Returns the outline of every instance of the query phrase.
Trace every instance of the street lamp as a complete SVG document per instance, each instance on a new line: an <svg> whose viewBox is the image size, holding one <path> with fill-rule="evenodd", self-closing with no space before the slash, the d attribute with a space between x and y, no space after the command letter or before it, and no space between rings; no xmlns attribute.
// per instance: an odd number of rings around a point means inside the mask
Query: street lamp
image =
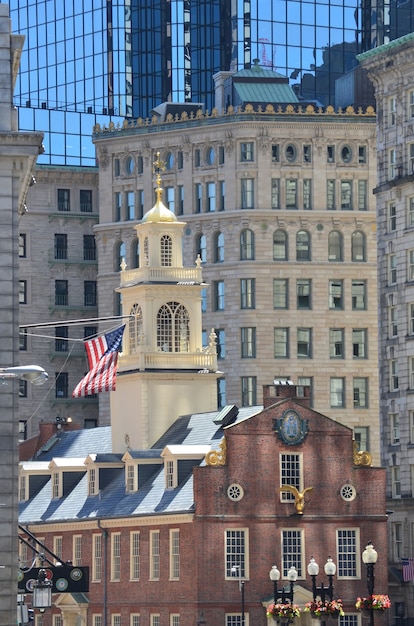
<svg viewBox="0 0 414 626"><path fill-rule="evenodd" d="M38 578L34 581L33 586L33 590L32 607L40 609L50 608L52 605L52 583L47 577L47 573L45 569L41 568L38 573Z"/></svg>
<svg viewBox="0 0 414 626"><path fill-rule="evenodd" d="M245 622L245 606L244 585L244 581L241 576L241 567L240 565L236 565L231 568L231 571L234 575L236 572L238 577L239 583L239 589L241 593L241 626L244 626Z"/></svg>
<svg viewBox="0 0 414 626"><path fill-rule="evenodd" d="M328 576L329 584L327 588L322 581L320 588L316 586L316 577L319 573L319 565L312 556L307 568L308 572L312 579L312 584L313 600L315 601L318 595L324 603L327 595L331 602L333 598L333 577L336 572L336 566L331 557L328 558L324 566L324 572Z"/></svg>
<svg viewBox="0 0 414 626"><path fill-rule="evenodd" d="M374 547L371 541L366 546L366 547L362 554L362 560L366 566L367 574L367 585L368 595L372 598L374 591L374 586L375 578L374 571L378 556L377 552ZM374 612L371 602L370 615L370 626L374 626Z"/></svg>
<svg viewBox="0 0 414 626"><path fill-rule="evenodd" d="M1 367L0 368L0 380L5 381L10 378L18 378L32 383L36 385L42 385L48 380L48 373L41 367L37 365L27 365L29 366Z"/></svg>
<svg viewBox="0 0 414 626"><path fill-rule="evenodd" d="M280 572L275 564L273 565L269 573L270 580L273 582L274 590L273 594L274 596L274 603L276 604L279 597L284 605L289 600L291 604L293 604L294 582L296 582L298 574L297 573L296 568L292 565L288 571L287 576L290 583L290 591L286 591L283 587L279 591L277 586L280 579Z"/></svg>

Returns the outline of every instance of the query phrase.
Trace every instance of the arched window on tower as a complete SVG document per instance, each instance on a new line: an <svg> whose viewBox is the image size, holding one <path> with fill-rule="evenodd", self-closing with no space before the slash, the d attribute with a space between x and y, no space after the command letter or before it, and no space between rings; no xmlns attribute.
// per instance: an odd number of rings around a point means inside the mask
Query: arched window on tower
<svg viewBox="0 0 414 626"><path fill-rule="evenodd" d="M145 237L144 242L144 248L143 252L144 260L144 266L148 266L149 264L149 242L148 237Z"/></svg>
<svg viewBox="0 0 414 626"><path fill-rule="evenodd" d="M124 242L120 242L117 246L117 251L115 255L115 268L114 268L117 272L121 271L121 265L124 260L126 261L126 246Z"/></svg>
<svg viewBox="0 0 414 626"><path fill-rule="evenodd" d="M177 302L170 302L163 305L159 310L157 316L157 346L158 350L166 352L189 352L189 347L190 332L189 325L189 315L187 309L182 305Z"/></svg>
<svg viewBox="0 0 414 626"><path fill-rule="evenodd" d="M142 331L142 312L141 308L138 304L134 304L130 310L129 327L129 350L130 354L134 354L138 351L138 347L140 343L140 339Z"/></svg>
<svg viewBox="0 0 414 626"><path fill-rule="evenodd" d="M201 259L202 263L206 263L206 236L202 234L201 234L197 236L196 241L196 257L199 255Z"/></svg>
<svg viewBox="0 0 414 626"><path fill-rule="evenodd" d="M166 267L170 267L172 264L172 238L168 235L163 235L160 241L161 251L160 249L161 255L161 266Z"/></svg>

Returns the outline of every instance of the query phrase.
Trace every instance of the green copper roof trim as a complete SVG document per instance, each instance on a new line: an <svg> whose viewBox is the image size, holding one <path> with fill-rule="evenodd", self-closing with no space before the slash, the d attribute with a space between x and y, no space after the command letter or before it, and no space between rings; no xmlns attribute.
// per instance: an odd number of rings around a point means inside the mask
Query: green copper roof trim
<svg viewBox="0 0 414 626"><path fill-rule="evenodd" d="M405 43L410 41L414 41L414 33L410 33L390 42L377 47L373 49L360 54L356 57L358 61L362 61L369 58L380 55L383 52L397 47Z"/></svg>

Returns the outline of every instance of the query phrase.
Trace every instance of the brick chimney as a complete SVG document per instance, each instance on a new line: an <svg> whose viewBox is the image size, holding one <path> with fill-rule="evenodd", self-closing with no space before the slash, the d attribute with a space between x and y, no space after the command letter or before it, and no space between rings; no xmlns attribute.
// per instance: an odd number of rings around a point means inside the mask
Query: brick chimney
<svg viewBox="0 0 414 626"><path fill-rule="evenodd" d="M310 392L311 390L309 386L295 386L289 378L275 379L272 385L263 385L263 406L266 408L281 400L290 398L294 399L303 405L310 407Z"/></svg>

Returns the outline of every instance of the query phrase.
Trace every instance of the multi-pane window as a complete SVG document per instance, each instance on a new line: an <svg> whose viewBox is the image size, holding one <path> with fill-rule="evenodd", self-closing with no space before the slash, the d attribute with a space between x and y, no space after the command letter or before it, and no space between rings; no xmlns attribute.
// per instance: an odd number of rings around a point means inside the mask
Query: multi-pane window
<svg viewBox="0 0 414 626"><path fill-rule="evenodd" d="M335 280L331 279L333 280L329 280L329 309L343 309L344 302L343 299L343 280Z"/></svg>
<svg viewBox="0 0 414 626"><path fill-rule="evenodd" d="M189 351L190 330L189 321L189 315L185 306L177 302L172 301L165 304L160 308L157 314L157 348L163 352L172 352L176 353Z"/></svg>
<svg viewBox="0 0 414 626"><path fill-rule="evenodd" d="M311 255L310 236L308 232L304 230L299 230L296 235L296 261L311 261Z"/></svg>
<svg viewBox="0 0 414 626"><path fill-rule="evenodd" d="M311 309L311 279L297 279L296 284L297 309Z"/></svg>
<svg viewBox="0 0 414 626"><path fill-rule="evenodd" d="M253 142L242 142L240 145L240 161L244 162L247 161L253 161L254 157L254 146Z"/></svg>
<svg viewBox="0 0 414 626"><path fill-rule="evenodd" d="M52 472L51 478L52 486L52 498L58 498L60 497L61 485L61 478L59 472L54 471L56 472Z"/></svg>
<svg viewBox="0 0 414 626"><path fill-rule="evenodd" d="M84 260L89 261L96 261L96 241L94 235L83 235L83 256Z"/></svg>
<svg viewBox="0 0 414 626"><path fill-rule="evenodd" d="M288 240L287 233L282 230L278 230L274 232L273 239L273 261L288 261Z"/></svg>
<svg viewBox="0 0 414 626"><path fill-rule="evenodd" d="M54 234L54 258L59 260L63 260L67 259L68 246L67 245L67 234Z"/></svg>
<svg viewBox="0 0 414 626"><path fill-rule="evenodd" d="M389 359L389 385L390 391L397 391L399 387L398 370L398 363L397 359L393 358L394 359Z"/></svg>
<svg viewBox="0 0 414 626"><path fill-rule="evenodd" d="M241 379L241 396L242 406L255 406L257 403L257 380L255 376L242 376Z"/></svg>
<svg viewBox="0 0 414 626"><path fill-rule="evenodd" d="M361 211L366 211L367 209L367 180L358 180L358 210Z"/></svg>
<svg viewBox="0 0 414 626"><path fill-rule="evenodd" d="M301 491L303 483L301 455L299 454L287 454L283 453L279 455L280 473L280 487L286 485L290 485L294 487L299 491ZM280 502L291 502L294 498L293 494L289 491L282 491L280 493Z"/></svg>
<svg viewBox="0 0 414 626"><path fill-rule="evenodd" d="M344 328L329 328L329 350L330 358L335 358L342 359L345 357L344 338Z"/></svg>
<svg viewBox="0 0 414 626"><path fill-rule="evenodd" d="M395 306L391 306L389 307L388 308L388 314L389 334L389 338L393 338L397 336L398 335L397 316L397 307Z"/></svg>
<svg viewBox="0 0 414 626"><path fill-rule="evenodd" d="M352 332L353 356L353 358L358 358L363 359L367 358L367 329L353 329Z"/></svg>
<svg viewBox="0 0 414 626"><path fill-rule="evenodd" d="M62 615L53 615L53 626L63 626L63 619Z"/></svg>
<svg viewBox="0 0 414 626"><path fill-rule="evenodd" d="M244 529L227 529L225 532L225 566L226 578L234 579L235 575L240 577L240 579L246 578L248 575L248 531Z"/></svg>
<svg viewBox="0 0 414 626"><path fill-rule="evenodd" d="M140 576L140 531L131 531L130 534L130 580L139 580Z"/></svg>
<svg viewBox="0 0 414 626"><path fill-rule="evenodd" d="M121 615L119 614L112 614L111 617L111 626L121 626Z"/></svg>
<svg viewBox="0 0 414 626"><path fill-rule="evenodd" d="M344 180L340 180L341 194L341 210L353 210L352 199L352 181Z"/></svg>
<svg viewBox="0 0 414 626"><path fill-rule="evenodd" d="M256 358L256 328L252 327L241 327L241 358Z"/></svg>
<svg viewBox="0 0 414 626"><path fill-rule="evenodd" d="M170 489L176 487L176 464L174 460L166 460L164 465L165 469L165 485L166 489Z"/></svg>
<svg viewBox="0 0 414 626"><path fill-rule="evenodd" d="M207 290L208 289L204 288L201 291L201 308L202 312L206 312L207 310Z"/></svg>
<svg viewBox="0 0 414 626"><path fill-rule="evenodd" d="M70 190L68 189L58 189L57 191L57 195L58 211L62 211L66 212L70 211Z"/></svg>
<svg viewBox="0 0 414 626"><path fill-rule="evenodd" d="M395 202L391 202L388 206L388 232L391 232L396 230L396 204Z"/></svg>
<svg viewBox="0 0 414 626"><path fill-rule="evenodd" d="M80 202L80 211L83 212L92 212L93 207L92 206L92 190L80 190L80 194L79 198Z"/></svg>
<svg viewBox="0 0 414 626"><path fill-rule="evenodd" d="M194 167L200 167L201 161L200 151L199 149L195 149L194 152Z"/></svg>
<svg viewBox="0 0 414 626"><path fill-rule="evenodd" d="M275 309L288 309L288 279L273 279L273 305Z"/></svg>
<svg viewBox="0 0 414 626"><path fill-rule="evenodd" d="M366 310L366 280L353 279L351 285L351 290L352 310Z"/></svg>
<svg viewBox="0 0 414 626"><path fill-rule="evenodd" d="M401 485L400 470L400 466L395 466L391 467L391 484L392 498L401 498Z"/></svg>
<svg viewBox="0 0 414 626"><path fill-rule="evenodd" d="M354 408L368 408L368 378L364 377L353 377L353 394Z"/></svg>
<svg viewBox="0 0 414 626"><path fill-rule="evenodd" d="M224 244L224 234L220 232L214 234L214 262L223 262L224 260L225 245Z"/></svg>
<svg viewBox="0 0 414 626"><path fill-rule="evenodd" d="M22 258L26 258L27 254L26 235L21 233L19 235L19 257Z"/></svg>
<svg viewBox="0 0 414 626"><path fill-rule="evenodd" d="M89 281L84 281L84 303L85 307L97 307L97 286L96 281L91 281L87 280Z"/></svg>
<svg viewBox="0 0 414 626"><path fill-rule="evenodd" d="M150 614L150 626L160 626L160 615L158 614Z"/></svg>
<svg viewBox="0 0 414 626"><path fill-rule="evenodd" d="M401 522L395 522L390 524L391 536L391 546L392 552L391 556L392 560L396 562L400 562L402 557L404 557L403 548L403 526Z"/></svg>
<svg viewBox="0 0 414 626"><path fill-rule="evenodd" d="M59 372L55 374L55 397L59 399L66 398L68 397L68 373L63 372Z"/></svg>
<svg viewBox="0 0 414 626"><path fill-rule="evenodd" d="M246 278L244 279L240 279L240 305L241 309L255 309L255 278Z"/></svg>
<svg viewBox="0 0 414 626"><path fill-rule="evenodd" d="M272 158L272 162L279 162L280 160L280 149L279 144L272 144L271 149Z"/></svg>
<svg viewBox="0 0 414 626"><path fill-rule="evenodd" d="M224 310L225 304L225 285L223 280L213 281L214 297L214 310L219 311Z"/></svg>
<svg viewBox="0 0 414 626"><path fill-rule="evenodd" d="M162 235L160 239L160 262L162 267L172 267L172 238L168 235Z"/></svg>
<svg viewBox="0 0 414 626"><path fill-rule="evenodd" d="M396 96L391 96L388 101L388 113L389 111L388 122L389 126L395 125L396 121Z"/></svg>
<svg viewBox="0 0 414 626"><path fill-rule="evenodd" d="M60 326L55 328L55 352L68 352L68 326Z"/></svg>
<svg viewBox="0 0 414 626"><path fill-rule="evenodd" d="M311 210L312 208L312 180L310 179L304 179L303 182L303 209L306 210Z"/></svg>
<svg viewBox="0 0 414 626"><path fill-rule="evenodd" d="M332 262L339 261L343 261L343 239L342 234L338 231L331 231L328 236L328 260Z"/></svg>
<svg viewBox="0 0 414 626"><path fill-rule="evenodd" d="M155 530L150 532L150 580L158 580L160 576L160 532Z"/></svg>
<svg viewBox="0 0 414 626"><path fill-rule="evenodd" d="M336 208L335 195L335 187L336 183L335 179L328 179L327 182L327 209L330 210L335 210Z"/></svg>
<svg viewBox="0 0 414 626"><path fill-rule="evenodd" d="M203 234L199 234L196 240L196 256L200 256L201 261L202 263L206 263L207 259L207 249L206 236Z"/></svg>
<svg viewBox="0 0 414 626"><path fill-rule="evenodd" d="M130 625L128 626L141 626L140 614L134 613L133 615L131 612L130 617Z"/></svg>
<svg viewBox="0 0 414 626"><path fill-rule="evenodd" d="M125 469L126 473L126 493L134 493L137 489L137 466L134 464L128 464Z"/></svg>
<svg viewBox="0 0 414 626"><path fill-rule="evenodd" d="M200 183L195 183L194 188L194 212L197 213L201 213L202 211L202 184Z"/></svg>
<svg viewBox="0 0 414 626"><path fill-rule="evenodd" d="M410 118L414 118L414 90L411 90L408 95L408 117Z"/></svg>
<svg viewBox="0 0 414 626"><path fill-rule="evenodd" d="M170 614L170 626L180 626L180 615L178 614Z"/></svg>
<svg viewBox="0 0 414 626"><path fill-rule="evenodd" d="M224 359L226 355L226 351L225 330L223 329L215 329L216 336L216 340L217 358L220 359Z"/></svg>
<svg viewBox="0 0 414 626"><path fill-rule="evenodd" d="M88 470L87 474L88 482L88 496L92 496L97 495L98 491L98 478L97 469L94 467L90 467Z"/></svg>
<svg viewBox="0 0 414 626"><path fill-rule="evenodd" d="M170 580L178 580L180 577L180 531L177 529L170 529Z"/></svg>
<svg viewBox="0 0 414 626"><path fill-rule="evenodd" d="M255 256L255 249L254 232L249 229L243 229L240 234L240 260L254 260Z"/></svg>
<svg viewBox="0 0 414 626"><path fill-rule="evenodd" d="M135 195L133 191L127 191L126 193L126 197L127 219L129 220L134 220L135 218Z"/></svg>
<svg viewBox="0 0 414 626"><path fill-rule="evenodd" d="M366 241L365 234L359 231L352 232L351 241L351 257L353 262L362 262L366 261Z"/></svg>
<svg viewBox="0 0 414 626"><path fill-rule="evenodd" d="M284 328L278 327L280 328L274 328L274 358L288 358L289 354L288 346L289 332L289 328Z"/></svg>
<svg viewBox="0 0 414 626"><path fill-rule="evenodd" d="M287 579L289 569L293 566L295 567L299 577L303 576L303 565L302 561L303 557L303 530L299 529L287 529L282 531L282 570L281 574L282 578Z"/></svg>
<svg viewBox="0 0 414 626"><path fill-rule="evenodd" d="M298 358L312 358L312 328L297 328L297 354Z"/></svg>
<svg viewBox="0 0 414 626"><path fill-rule="evenodd" d="M410 197L408 203L407 226L408 227L413 227L414 225L414 197Z"/></svg>
<svg viewBox="0 0 414 626"><path fill-rule="evenodd" d="M271 185L271 208L275 210L280 209L280 179L278 178L272 178Z"/></svg>
<svg viewBox="0 0 414 626"><path fill-rule="evenodd" d="M354 441L356 442L358 451L369 451L369 431L368 427L354 427Z"/></svg>
<svg viewBox="0 0 414 626"><path fill-rule="evenodd" d="M398 413L389 413L390 435L390 439L391 445L400 445L400 421Z"/></svg>
<svg viewBox="0 0 414 626"><path fill-rule="evenodd" d="M114 197L114 202L115 220L113 221L121 221L122 219L122 193L120 192L115 192Z"/></svg>
<svg viewBox="0 0 414 626"><path fill-rule="evenodd" d="M215 212L216 210L216 186L214 182L210 182L206 183L206 192L207 212Z"/></svg>
<svg viewBox="0 0 414 626"><path fill-rule="evenodd" d="M244 178L240 180L241 184L241 209L254 209L254 178Z"/></svg>
<svg viewBox="0 0 414 626"><path fill-rule="evenodd" d="M19 280L19 304L27 304L28 299L27 298L27 281L25 280Z"/></svg>
<svg viewBox="0 0 414 626"><path fill-rule="evenodd" d="M173 187L166 187L164 193L166 207L173 213L175 213L175 188ZM134 218L129 218L132 219Z"/></svg>
<svg viewBox="0 0 414 626"><path fill-rule="evenodd" d="M392 285L396 284L397 280L397 259L396 254L393 253L388 255L388 285Z"/></svg>
<svg viewBox="0 0 414 626"><path fill-rule="evenodd" d="M102 534L94 534L92 541L92 580L96 582L101 580L102 576Z"/></svg>
<svg viewBox="0 0 414 626"><path fill-rule="evenodd" d="M410 143L408 147L409 153L408 157L409 159L409 174L413 174L414 172L414 143Z"/></svg>
<svg viewBox="0 0 414 626"><path fill-rule="evenodd" d="M298 179L286 179L285 184L285 199L286 209L297 209L298 207L297 197Z"/></svg>
<svg viewBox="0 0 414 626"><path fill-rule="evenodd" d="M337 544L338 566L337 574L338 578L357 578L359 574L359 537L356 529L339 529L336 531L337 535Z"/></svg>
<svg viewBox="0 0 414 626"><path fill-rule="evenodd" d="M312 160L312 154L311 145L303 145L303 162L306 163L310 163Z"/></svg>
<svg viewBox="0 0 414 626"><path fill-rule="evenodd" d="M74 535L73 538L73 553L72 560L73 566L81 566L82 564L82 535Z"/></svg>
<svg viewBox="0 0 414 626"><path fill-rule="evenodd" d="M359 145L358 148L358 163L362 164L367 162L367 147L364 145Z"/></svg>
<svg viewBox="0 0 414 626"><path fill-rule="evenodd" d="M102 615L98 614L94 614L92 617L92 626L102 626L103 622L102 617Z"/></svg>
<svg viewBox="0 0 414 626"><path fill-rule="evenodd" d="M389 179L393 179L395 178L397 174L396 155L396 150L397 149L393 148L388 150L388 167Z"/></svg>
<svg viewBox="0 0 414 626"><path fill-rule="evenodd" d="M345 379L342 377L331 377L330 382L330 404L331 408L345 408Z"/></svg>
<svg viewBox="0 0 414 626"><path fill-rule="evenodd" d="M414 357L409 356L411 357L408 357L409 381L409 389L414 389Z"/></svg>
<svg viewBox="0 0 414 626"><path fill-rule="evenodd" d="M412 249L407 251L407 280L409 281L413 281L414 279L414 249Z"/></svg>
<svg viewBox="0 0 414 626"><path fill-rule="evenodd" d="M335 162L335 146L333 145L328 145L327 148L327 162L330 163L331 163Z"/></svg>

